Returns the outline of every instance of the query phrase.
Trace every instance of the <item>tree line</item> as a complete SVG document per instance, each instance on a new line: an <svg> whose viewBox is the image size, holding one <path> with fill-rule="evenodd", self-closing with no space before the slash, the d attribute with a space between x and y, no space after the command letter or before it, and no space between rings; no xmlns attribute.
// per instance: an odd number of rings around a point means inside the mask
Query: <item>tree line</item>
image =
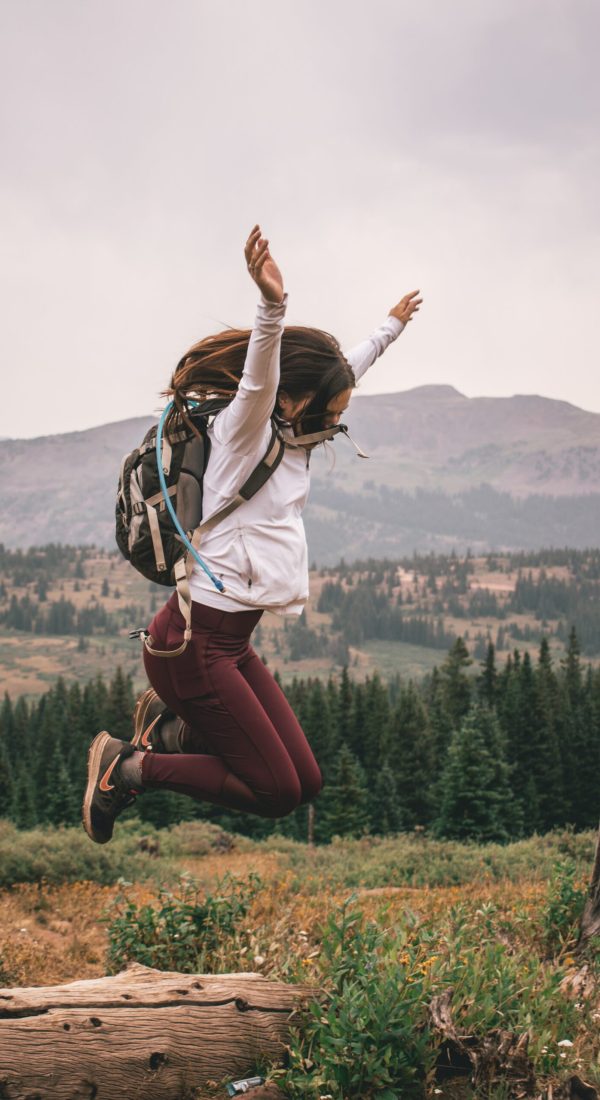
<svg viewBox="0 0 600 1100"><path fill-rule="evenodd" d="M394 678L386 685L376 673L362 681L354 681L345 668L338 679L295 679L285 689L312 746L324 776L324 789L315 801L315 838L326 843L335 835L387 834L418 829L446 838L506 841L570 824L577 829L596 827L600 808L598 780L600 757L600 670L583 665L576 633L572 630L563 660L553 663L546 638L542 640L536 661L515 649L499 668L493 645L489 644L484 660L475 666L461 637L456 639L439 668L419 683ZM78 822L89 741L102 727L119 737L130 738L134 697L131 680L118 669L108 684L100 676L83 687L60 680L38 700L5 697L0 713L0 816L10 817L19 827ZM160 826L195 817L213 820L233 830L260 838L274 831L302 840L307 836L307 807L277 822L228 811L167 792L147 792L136 801L141 820Z"/></svg>

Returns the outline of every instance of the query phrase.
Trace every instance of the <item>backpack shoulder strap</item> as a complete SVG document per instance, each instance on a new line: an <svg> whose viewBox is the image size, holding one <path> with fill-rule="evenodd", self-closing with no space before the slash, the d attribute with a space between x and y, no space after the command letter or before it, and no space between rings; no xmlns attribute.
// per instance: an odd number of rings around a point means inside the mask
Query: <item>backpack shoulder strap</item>
<svg viewBox="0 0 600 1100"><path fill-rule="evenodd" d="M276 424L272 421L271 437L266 453L241 487L235 497L196 528L192 540L193 547L197 549L204 534L214 528L219 523L245 502L251 499L264 485L272 475L282 460L286 444L280 435Z"/></svg>

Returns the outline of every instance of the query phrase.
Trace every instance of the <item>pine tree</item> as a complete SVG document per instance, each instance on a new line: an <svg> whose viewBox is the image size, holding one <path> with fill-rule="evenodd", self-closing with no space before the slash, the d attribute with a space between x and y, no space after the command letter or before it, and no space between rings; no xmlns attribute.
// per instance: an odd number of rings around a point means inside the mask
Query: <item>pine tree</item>
<svg viewBox="0 0 600 1100"><path fill-rule="evenodd" d="M316 805L316 836L318 840L330 840L334 835L345 836L358 836L367 831L369 826L367 786L363 771L358 761L348 747L343 744L339 753L332 781L318 798Z"/></svg>
<svg viewBox="0 0 600 1100"><path fill-rule="evenodd" d="M464 719L458 730L454 733L442 779L440 811L434 825L434 832L441 837L463 840L471 839L479 842L504 841L517 834L520 828L520 819L510 786L509 769L504 753L503 739L495 717L488 709L476 705Z"/></svg>
<svg viewBox="0 0 600 1100"><path fill-rule="evenodd" d="M301 725L321 770L324 775L329 775L335 759L336 751L336 732L329 708L329 697L324 688L322 681L316 679L311 681L303 709Z"/></svg>
<svg viewBox="0 0 600 1100"><path fill-rule="evenodd" d="M30 707L23 696L19 696L15 702L13 712L12 738L5 746L14 771L22 760L31 761L37 749L36 729L33 714L33 707Z"/></svg>
<svg viewBox="0 0 600 1100"><path fill-rule="evenodd" d="M10 813L11 819L19 829L33 829L38 822L37 806L33 781L31 773L26 765L22 765L20 769L15 776L12 803Z"/></svg>
<svg viewBox="0 0 600 1100"><path fill-rule="evenodd" d="M579 643L575 627L570 630L566 655L561 663L564 674L565 686L570 705L574 708L581 703L583 685Z"/></svg>
<svg viewBox="0 0 600 1100"><path fill-rule="evenodd" d="M442 764L446 760L449 745L451 740L453 729L451 720L445 708L443 696L444 684L438 668L434 668L425 690L424 701L427 710L429 723L431 731L436 773L438 777Z"/></svg>
<svg viewBox="0 0 600 1100"><path fill-rule="evenodd" d="M558 722L559 741L567 807L568 823L575 825L580 818L581 812L579 793L581 773L581 747L586 736L584 706L583 671L581 665L579 642L574 626L570 631L565 658L561 662L561 675Z"/></svg>
<svg viewBox="0 0 600 1100"><path fill-rule="evenodd" d="M594 696L592 670L588 667L583 683L580 703L575 709L574 715L572 748L575 758L575 787L572 793L572 820L577 829L595 828L597 826L600 804L598 778L600 774L600 724Z"/></svg>
<svg viewBox="0 0 600 1100"><path fill-rule="evenodd" d="M6 751L2 742L0 740L0 818L5 818L10 816L14 792L14 782L10 762Z"/></svg>
<svg viewBox="0 0 600 1100"><path fill-rule="evenodd" d="M352 718L353 716L353 700L354 686L350 678L347 666L344 666L340 679L338 694L337 721L337 740L338 744L350 744Z"/></svg>
<svg viewBox="0 0 600 1100"><path fill-rule="evenodd" d="M451 647L447 656L441 667L442 689L442 696L444 707L454 729L458 728L469 709L471 701L471 685L467 671L472 662L463 638L459 636Z"/></svg>
<svg viewBox="0 0 600 1100"><path fill-rule="evenodd" d="M529 653L525 652L522 659L516 653L511 666L511 671L505 682L499 709L502 726L506 737L507 757L512 769L512 788L522 811L524 833L527 835L540 830L542 818L539 793L538 776L543 767L541 758L544 751L543 718L538 707L538 697Z"/></svg>
<svg viewBox="0 0 600 1100"><path fill-rule="evenodd" d="M124 674L120 666L118 665L110 685L108 695L108 719L107 728L113 737L128 740L131 735L132 714L135 706L131 677Z"/></svg>
<svg viewBox="0 0 600 1100"><path fill-rule="evenodd" d="M361 751L357 756L365 770L368 782L371 783L379 772L382 760L388 755L390 734L390 711L388 693L378 674L374 673L372 677L368 677L365 683L365 710Z"/></svg>
<svg viewBox="0 0 600 1100"><path fill-rule="evenodd" d="M497 699L498 681L495 659L495 648L492 642L489 640L485 658L481 666L481 671L477 680L477 689L479 697L483 703L490 707L494 707Z"/></svg>
<svg viewBox="0 0 600 1100"><path fill-rule="evenodd" d="M0 743L5 747L8 754L10 755L10 747L14 739L14 717L12 703L8 693L6 691L0 711Z"/></svg>
<svg viewBox="0 0 600 1100"><path fill-rule="evenodd" d="M339 742L339 720L340 694L338 685L333 677L329 676L326 687L327 708L331 725L331 739L336 746Z"/></svg>
<svg viewBox="0 0 600 1100"><path fill-rule="evenodd" d="M359 760L363 747L364 732L366 720L366 701L364 684L360 683L354 683L353 688L352 706L345 744Z"/></svg>
<svg viewBox="0 0 600 1100"><path fill-rule="evenodd" d="M32 772L38 818L42 821L51 820L48 816L48 796L52 797L51 784L55 777L51 772L51 763L57 754L62 755L68 748L68 732L66 728L66 692L64 681L57 681L56 686L42 697L34 723L37 728L35 759L35 765Z"/></svg>
<svg viewBox="0 0 600 1100"><path fill-rule="evenodd" d="M404 828L412 829L417 825L425 825L429 823L433 814L435 798L436 768L435 748L426 709L417 689L410 681L402 690L392 716L389 758L395 780Z"/></svg>
<svg viewBox="0 0 600 1100"><path fill-rule="evenodd" d="M372 832L383 836L398 833L403 826L402 812L394 773L387 759L383 762L370 793L369 806L369 812Z"/></svg>
<svg viewBox="0 0 600 1100"><path fill-rule="evenodd" d="M57 746L49 763L47 777L45 798L43 808L43 820L55 825L64 824L76 824L79 818L82 792L74 787L70 777L63 751Z"/></svg>
<svg viewBox="0 0 600 1100"><path fill-rule="evenodd" d="M540 729L543 745L537 764L539 813L540 817L539 826L540 832L546 832L558 825L564 825L567 820L567 804L565 796L564 781L558 734L559 710L559 687L552 663L548 640L545 636L541 641L538 661L534 674L538 712L540 717Z"/></svg>

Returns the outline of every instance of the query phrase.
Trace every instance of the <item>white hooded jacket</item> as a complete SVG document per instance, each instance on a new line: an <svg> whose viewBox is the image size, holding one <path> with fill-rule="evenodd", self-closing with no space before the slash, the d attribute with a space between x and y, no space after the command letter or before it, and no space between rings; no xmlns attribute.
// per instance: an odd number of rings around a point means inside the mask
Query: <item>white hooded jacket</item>
<svg viewBox="0 0 600 1100"><path fill-rule="evenodd" d="M193 601L230 612L260 608L279 614L300 614L308 597L308 555L302 512L309 492L309 468L305 449L286 448L282 461L263 487L204 536L198 551L213 573L222 580L226 591L221 594L196 562L189 582ZM211 450L203 484L203 519L207 519L234 497L266 452L271 436L271 417L280 380L280 347L288 295L277 305L260 300L240 384L231 404L217 415L210 428ZM367 339L345 356L352 367L357 381L402 331L404 324L391 316Z"/></svg>

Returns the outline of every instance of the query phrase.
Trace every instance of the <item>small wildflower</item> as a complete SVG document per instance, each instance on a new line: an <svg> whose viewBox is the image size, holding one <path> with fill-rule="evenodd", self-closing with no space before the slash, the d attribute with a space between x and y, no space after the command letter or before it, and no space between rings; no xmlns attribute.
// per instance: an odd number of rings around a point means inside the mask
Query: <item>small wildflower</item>
<svg viewBox="0 0 600 1100"><path fill-rule="evenodd" d="M557 1046L562 1047L573 1047L573 1043L571 1040L567 1039L563 1039L557 1043Z"/></svg>

